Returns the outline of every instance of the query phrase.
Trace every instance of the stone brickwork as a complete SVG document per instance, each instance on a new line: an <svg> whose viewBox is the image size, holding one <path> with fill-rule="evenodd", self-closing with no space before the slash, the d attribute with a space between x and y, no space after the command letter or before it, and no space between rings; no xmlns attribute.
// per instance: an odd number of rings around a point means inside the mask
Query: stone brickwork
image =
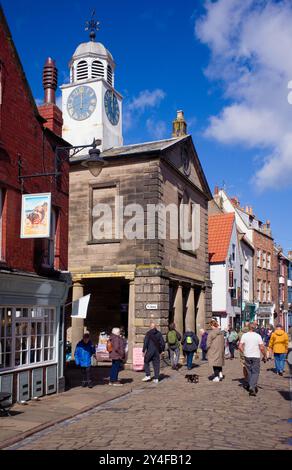
<svg viewBox="0 0 292 470"><path fill-rule="evenodd" d="M146 333L149 329L150 322L155 320L162 334L166 334L168 325L169 307L169 280L163 276L160 268L152 268L148 269L138 268L135 274L135 318L134 322L135 328L135 342L138 346L142 344ZM147 304L157 304L157 310L150 310L146 309Z"/></svg>

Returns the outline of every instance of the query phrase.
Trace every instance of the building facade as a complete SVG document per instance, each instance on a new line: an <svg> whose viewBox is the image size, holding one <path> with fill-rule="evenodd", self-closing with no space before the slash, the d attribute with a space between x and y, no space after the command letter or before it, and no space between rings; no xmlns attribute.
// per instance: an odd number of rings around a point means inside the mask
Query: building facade
<svg viewBox="0 0 292 470"><path fill-rule="evenodd" d="M94 342L102 331L110 332L114 326L123 326L129 341L129 364L133 358L133 347L142 345L151 320L155 320L164 335L167 330L169 322L174 320L178 330L182 332L187 328L194 330L204 327L211 315L211 289L208 259L208 202L212 197L191 137L185 134L186 125L181 111L174 125L175 137L165 140L122 147L121 121L122 117L121 97L105 72L109 64L113 68L113 58L103 45L89 42L78 47L70 63L78 69L80 60L86 68L85 75L77 75L72 71L70 85L62 87L64 120L63 135L77 145L90 142L95 138L100 139L99 147L105 166L97 176L85 165L86 155L80 155L71 159L70 182L69 265L73 278L73 301L90 292L91 296L86 320L73 319L70 331L73 351L85 328L89 331ZM89 104L83 115L79 114L82 93L81 88L88 87ZM92 61L101 61L100 76L93 76ZM181 231L186 224L190 229L190 243L186 243ZM76 131L73 141L68 130L74 127ZM179 209L187 206L190 210L187 215ZM75 92L79 97L72 101ZM169 234L171 230L175 232L172 238ZM101 224L101 213L105 218ZM77 54L82 49L82 57ZM171 217L168 212L174 210Z"/></svg>
<svg viewBox="0 0 292 470"><path fill-rule="evenodd" d="M277 315L276 309L278 304L278 268L277 257L275 256L274 241L271 232L270 221L264 224L255 216L251 207L241 208L238 198L229 198L223 189L215 191L214 199L220 208L225 212L230 213L234 213L236 218L236 223L240 232L244 234L246 239L254 249L253 266L253 301L245 305L245 320L256 320L262 325L274 324L274 320Z"/></svg>
<svg viewBox="0 0 292 470"><path fill-rule="evenodd" d="M209 250L210 274L212 285L212 317L217 319L222 329L240 326L241 322L241 266L242 262L241 257L241 252L234 214L224 214L209 215Z"/></svg>
<svg viewBox="0 0 292 470"><path fill-rule="evenodd" d="M278 283L279 289L277 310L278 314L277 319L277 323L282 324L285 331L288 331L288 326L289 322L288 315L288 300L289 278L289 270L290 262L289 258L285 256L281 247L275 248L277 254L278 268Z"/></svg>
<svg viewBox="0 0 292 470"><path fill-rule="evenodd" d="M292 328L292 251L289 251L288 254L288 258L289 262L288 267L288 278L287 282L288 292L288 330L291 326Z"/></svg>
<svg viewBox="0 0 292 470"><path fill-rule="evenodd" d="M55 171L55 146L64 144L63 140L46 126L46 122L36 107L9 30L3 11L0 6L0 187L0 390L11 393L12 400L26 401L33 397L56 392L64 387L63 360L63 307L68 294L68 278L61 272L67 269L68 193L68 163L60 166L62 174L57 181L50 176L28 177L37 174L50 173ZM49 238L25 239L20 238L21 224L22 194L50 193L52 204L51 232Z"/></svg>

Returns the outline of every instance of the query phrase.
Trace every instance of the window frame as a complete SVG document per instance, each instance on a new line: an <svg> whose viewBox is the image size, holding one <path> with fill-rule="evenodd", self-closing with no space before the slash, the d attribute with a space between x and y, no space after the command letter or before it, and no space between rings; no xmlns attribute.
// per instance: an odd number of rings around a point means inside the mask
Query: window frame
<svg viewBox="0 0 292 470"><path fill-rule="evenodd" d="M58 348L58 342L56 337L57 333L57 313L55 307L47 306L0 306L0 373L9 370L20 370L48 364L56 363L58 355L57 346ZM8 317L8 311L11 311L11 335L6 335L7 324L1 321L7 313ZM32 330L33 324L39 325L40 335L36 329L36 340L32 348ZM27 330L26 335L18 334L19 332L17 324L27 324ZM5 359L7 350L7 338L10 339L10 360L7 366ZM22 338L26 338L26 349L23 348ZM48 347L45 346L45 337L49 336ZM48 335L45 335L45 325L48 325ZM20 339L20 348L17 350L17 340ZM26 352L26 361L23 361L23 353ZM34 360L32 360L32 352L34 352ZM23 315L26 309L28 315ZM19 353L19 365L18 362L17 353ZM48 351L46 360L45 350ZM41 338L38 344L37 337ZM18 311L21 315L16 315ZM4 345L3 351L2 344Z"/></svg>

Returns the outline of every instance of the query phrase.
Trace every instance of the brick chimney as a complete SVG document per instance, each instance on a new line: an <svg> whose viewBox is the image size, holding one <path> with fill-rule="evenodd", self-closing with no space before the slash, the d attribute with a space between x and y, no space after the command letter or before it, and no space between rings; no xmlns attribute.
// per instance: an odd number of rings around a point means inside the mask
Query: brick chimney
<svg viewBox="0 0 292 470"><path fill-rule="evenodd" d="M231 198L231 202L233 206L238 207L240 206L240 203L238 197L235 196Z"/></svg>
<svg viewBox="0 0 292 470"><path fill-rule="evenodd" d="M288 256L289 260L291 260L292 262L292 251L288 251Z"/></svg>
<svg viewBox="0 0 292 470"><path fill-rule="evenodd" d="M187 134L187 124L184 117L184 112L180 110L178 111L177 112L177 116L175 120L173 122L173 126L172 137L179 137L186 136Z"/></svg>
<svg viewBox="0 0 292 470"><path fill-rule="evenodd" d="M55 63L53 59L49 57L46 61L43 70L43 77L44 99L44 104L38 106L39 113L46 121L43 125L48 128L52 131L57 135L61 137L62 135L62 127L63 123L62 112L56 104L55 93L57 88L57 84L58 72Z"/></svg>

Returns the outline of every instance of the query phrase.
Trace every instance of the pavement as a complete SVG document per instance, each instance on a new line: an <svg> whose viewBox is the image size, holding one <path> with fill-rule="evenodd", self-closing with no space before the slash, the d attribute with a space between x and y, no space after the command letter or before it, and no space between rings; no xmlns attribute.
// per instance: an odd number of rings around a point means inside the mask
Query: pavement
<svg viewBox="0 0 292 470"><path fill-rule="evenodd" d="M187 372L184 366L177 372L167 368L162 370L162 379L158 384L141 382L142 374L127 370L122 372L121 377L126 382L124 387L116 388L105 385L103 376L92 390L76 387L58 396L47 397L38 402L24 406L18 405L13 409L19 413L10 418L1 418L0 440L2 448L29 450L66 450L145 450L198 450L237 449L246 450L257 449L292 450L292 389L287 366L287 371L283 378L273 372L273 363L262 364L259 385L259 394L255 397L250 397L243 387L241 381L241 367L238 358L234 360L227 360L224 369L225 379L219 383L214 383L208 380L211 371L206 363L197 362L192 372L199 376L199 384L187 383L185 376ZM36 434L37 426L44 426ZM54 420L63 420L52 426Z"/></svg>

